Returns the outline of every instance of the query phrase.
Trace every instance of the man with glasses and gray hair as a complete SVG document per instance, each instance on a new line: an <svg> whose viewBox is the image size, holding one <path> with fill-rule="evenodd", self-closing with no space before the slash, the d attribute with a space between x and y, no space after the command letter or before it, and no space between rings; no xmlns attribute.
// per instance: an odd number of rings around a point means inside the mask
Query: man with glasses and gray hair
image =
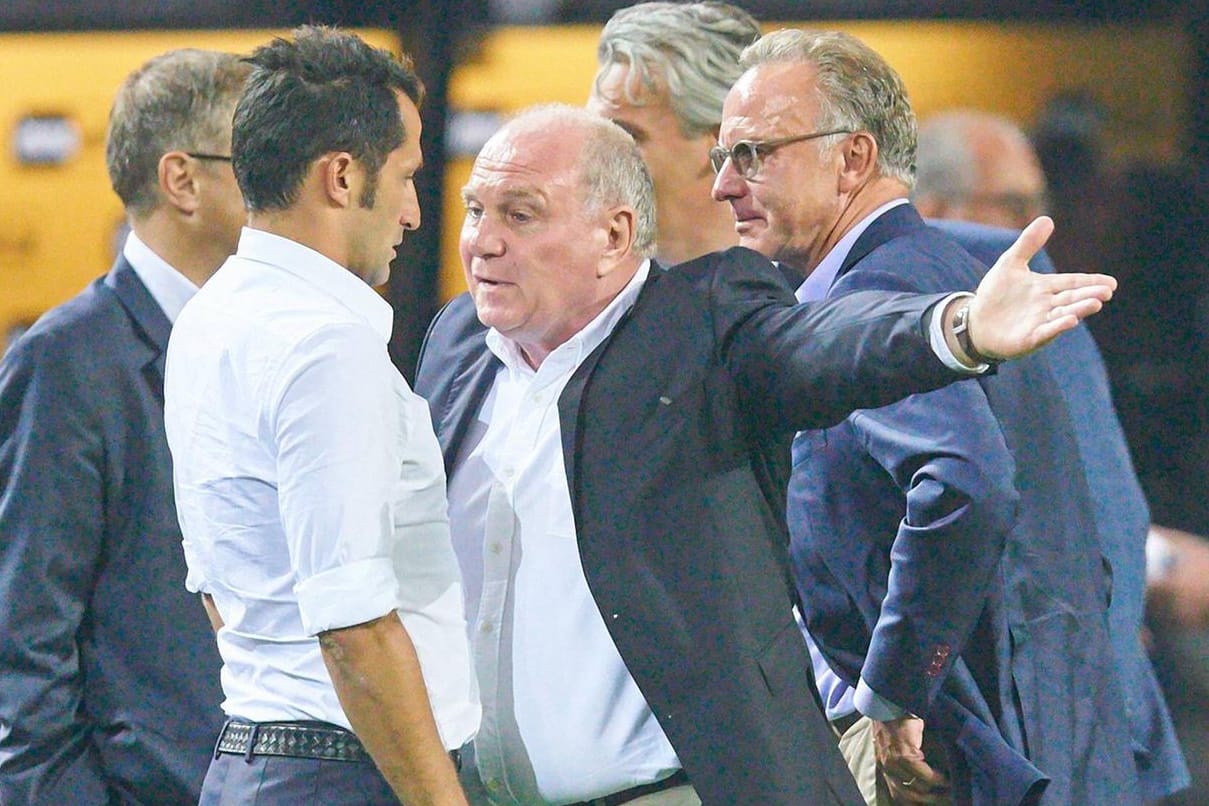
<svg viewBox="0 0 1209 806"><path fill-rule="evenodd" d="M0 614L0 803L153 804L196 802L219 728L219 660L201 603L182 586L186 571L172 490L172 468L163 425L164 357L170 330L183 306L235 248L245 211L229 160L233 110L249 68L233 54L187 49L156 56L131 74L119 89L109 117L106 157L111 184L124 205L131 231L109 273L32 325L0 363Z"/></svg>
<svg viewBox="0 0 1209 806"><path fill-rule="evenodd" d="M846 731L847 751L867 801L1032 803L1138 803L1144 795L1132 749L1126 701L1106 619L1113 585L1100 551L1108 552L1086 467L1087 449L1073 420L1081 415L1059 384L1059 346L986 376L875 410L857 412L832 429L802 432L795 441L788 510L794 570L809 630L821 651L823 677L837 673L822 689L828 716ZM901 79L879 55L845 34L779 31L744 51L744 74L727 97L717 150L714 197L730 202L741 242L805 276L797 297L807 301L872 289L921 291L976 285L984 269L953 241L927 226L906 200L914 180L915 120ZM854 752L871 745L883 776Z"/></svg>

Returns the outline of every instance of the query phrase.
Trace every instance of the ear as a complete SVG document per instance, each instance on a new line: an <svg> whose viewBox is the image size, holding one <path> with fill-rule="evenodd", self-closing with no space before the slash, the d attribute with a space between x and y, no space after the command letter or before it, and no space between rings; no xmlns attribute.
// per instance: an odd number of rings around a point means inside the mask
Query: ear
<svg viewBox="0 0 1209 806"><path fill-rule="evenodd" d="M597 277L604 278L631 255L635 237L636 213L631 207L618 207L611 212L606 224L604 249L597 270Z"/></svg>
<svg viewBox="0 0 1209 806"><path fill-rule="evenodd" d="M197 163L182 151L169 151L160 157L157 167L157 178L160 189L168 204L185 214L192 215L197 210L199 203L197 180L194 173Z"/></svg>
<svg viewBox="0 0 1209 806"><path fill-rule="evenodd" d="M839 188L841 192L851 192L863 186L875 176L878 153L877 141L868 132L860 131L842 141L840 147L842 162L839 178Z"/></svg>
<svg viewBox="0 0 1209 806"><path fill-rule="evenodd" d="M321 186L326 199L335 206L346 207L352 206L359 192L359 184L362 180L361 173L361 165L347 152L332 152L320 157L314 170L318 172Z"/></svg>
<svg viewBox="0 0 1209 806"><path fill-rule="evenodd" d="M714 127L711 131L699 136L692 141L691 160L699 162L701 168L697 175L697 179L704 179L708 177L712 183L715 173L713 169L709 154L711 150L718 142L718 127Z"/></svg>

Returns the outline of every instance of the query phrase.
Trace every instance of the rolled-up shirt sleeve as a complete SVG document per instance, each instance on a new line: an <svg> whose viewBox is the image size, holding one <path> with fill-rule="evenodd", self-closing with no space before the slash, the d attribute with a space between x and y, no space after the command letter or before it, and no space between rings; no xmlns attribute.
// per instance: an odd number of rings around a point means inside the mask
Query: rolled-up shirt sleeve
<svg viewBox="0 0 1209 806"><path fill-rule="evenodd" d="M395 486L399 476L398 409L386 345L368 328L339 324L317 329L295 350L276 376L277 388L267 420L277 447L277 472L280 515L293 572L302 626L308 635L365 623L400 607L399 583L392 563Z"/></svg>

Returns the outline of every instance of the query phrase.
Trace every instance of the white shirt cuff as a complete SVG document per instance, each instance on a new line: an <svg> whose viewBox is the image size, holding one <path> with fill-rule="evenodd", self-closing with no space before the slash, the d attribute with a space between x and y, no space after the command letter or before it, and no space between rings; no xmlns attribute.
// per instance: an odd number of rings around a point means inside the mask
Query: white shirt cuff
<svg viewBox="0 0 1209 806"><path fill-rule="evenodd" d="M862 678L858 683L853 699L855 705L861 713L876 721L885 722L901 718L909 714L906 710L885 699L869 688Z"/></svg>
<svg viewBox="0 0 1209 806"><path fill-rule="evenodd" d="M929 337L930 345L937 356L947 367L964 374L976 375L984 373L990 368L989 364L983 363L974 367L970 367L960 362L948 346L943 328L943 313L952 301L961 298L973 298L973 294L969 292L957 292L950 295L932 307L930 316L929 329Z"/></svg>
<svg viewBox="0 0 1209 806"><path fill-rule="evenodd" d="M324 571L299 582L295 586L301 622L306 635L315 636L324 631L349 627L377 619L398 608L399 598L398 580L391 561L386 558L374 558L359 561Z"/></svg>

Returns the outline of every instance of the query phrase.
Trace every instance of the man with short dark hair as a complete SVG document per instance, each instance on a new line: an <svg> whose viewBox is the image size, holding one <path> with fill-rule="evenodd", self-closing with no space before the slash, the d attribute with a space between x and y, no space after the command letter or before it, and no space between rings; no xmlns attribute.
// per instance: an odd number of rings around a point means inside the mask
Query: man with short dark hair
<svg viewBox="0 0 1209 806"><path fill-rule="evenodd" d="M217 630L227 717L200 802L295 804L465 803L455 772L458 751L478 727L479 711L466 637L460 578L450 543L441 457L424 401L414 395L387 357L391 310L372 288L386 281L395 246L421 223L413 177L421 165L420 82L407 62L332 29L304 27L253 52L251 77L236 109L232 147L235 171L250 213L236 253L186 308L170 341L166 382L166 426L176 468L176 489L191 589L202 593Z"/></svg>
<svg viewBox="0 0 1209 806"><path fill-rule="evenodd" d="M232 54L187 49L168 52L149 61L124 80L110 113L105 152L111 183L124 205L131 231L111 271L73 299L45 314L0 361L0 663L0 802L48 804L183 803L196 801L219 727L219 663L200 603L181 586L185 568L172 492L172 468L163 428L163 360L172 323L185 303L234 249L245 210L229 162L232 113L248 68Z"/></svg>

